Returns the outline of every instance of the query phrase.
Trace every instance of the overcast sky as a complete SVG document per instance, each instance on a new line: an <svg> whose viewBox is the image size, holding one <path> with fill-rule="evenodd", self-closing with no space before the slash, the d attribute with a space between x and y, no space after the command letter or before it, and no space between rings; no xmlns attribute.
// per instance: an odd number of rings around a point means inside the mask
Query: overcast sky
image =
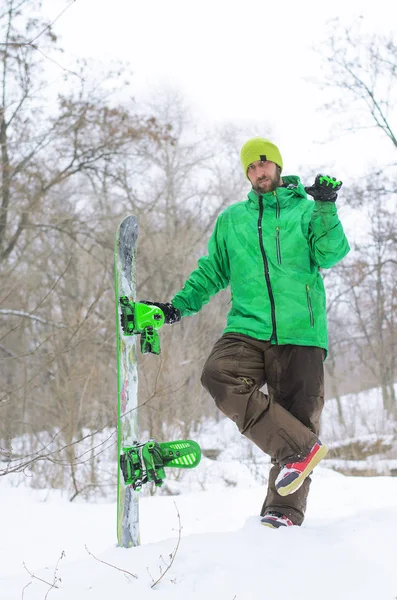
<svg viewBox="0 0 397 600"><path fill-rule="evenodd" d="M119 59L130 62L134 73L130 92L138 99L151 97L163 87L173 87L181 91L197 116L207 124L231 121L247 126L250 136L253 123L258 123L256 134L270 137L279 147L284 159L285 173L298 173L303 164L307 169L329 165L329 171L341 178L357 175L370 166L375 147L379 161L387 161L393 153L392 144L373 132L340 138L328 143L330 127L334 127L335 119L319 109L325 97L309 79L321 75L323 64L313 49L321 44L326 34L326 21L338 15L347 26L358 16L362 16L366 30L388 33L396 28L397 9L391 0L333 0L329 2L312 1L220 0L162 0L76 0L54 26L68 58L85 57L105 61ZM45 0L44 9L49 18L55 18L68 0Z"/></svg>

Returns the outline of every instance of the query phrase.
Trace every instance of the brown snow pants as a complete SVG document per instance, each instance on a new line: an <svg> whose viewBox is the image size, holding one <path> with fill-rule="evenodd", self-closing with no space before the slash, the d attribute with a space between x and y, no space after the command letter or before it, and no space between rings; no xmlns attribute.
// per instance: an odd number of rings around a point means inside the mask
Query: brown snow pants
<svg viewBox="0 0 397 600"><path fill-rule="evenodd" d="M320 417L324 403L324 378L323 363L325 352L321 347L289 345L271 345L269 341L261 341L238 333L226 333L218 340L204 366L201 382L214 399L218 408L236 423L238 430L272 458L273 466L270 470L267 493L260 515L271 509L287 516L298 526L303 522L311 478L306 479L301 488L294 493L284 497L277 493L274 482L282 465L307 454L317 439ZM266 382L268 389L268 395L259 390Z"/></svg>

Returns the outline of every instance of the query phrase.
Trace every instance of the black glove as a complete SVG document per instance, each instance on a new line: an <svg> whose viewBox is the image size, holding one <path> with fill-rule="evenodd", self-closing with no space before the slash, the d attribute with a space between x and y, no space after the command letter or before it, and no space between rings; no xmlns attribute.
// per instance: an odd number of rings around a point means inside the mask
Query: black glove
<svg viewBox="0 0 397 600"><path fill-rule="evenodd" d="M159 308L163 311L165 318L165 323L172 324L181 321L181 314L179 310L172 305L173 304L168 302L166 303L146 301L140 301L140 303L155 306Z"/></svg>
<svg viewBox="0 0 397 600"><path fill-rule="evenodd" d="M313 185L305 188L305 190L308 194L312 196L314 200L333 202L335 202L337 198L337 192L342 186L342 182L337 180L333 177L330 177L326 175L318 174Z"/></svg>

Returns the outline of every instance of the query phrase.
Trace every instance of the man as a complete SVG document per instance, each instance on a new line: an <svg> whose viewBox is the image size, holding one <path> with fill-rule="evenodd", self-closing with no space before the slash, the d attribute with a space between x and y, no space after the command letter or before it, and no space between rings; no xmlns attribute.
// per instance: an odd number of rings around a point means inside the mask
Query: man
<svg viewBox="0 0 397 600"><path fill-rule="evenodd" d="M297 176L281 176L283 162L278 148L267 139L254 138L246 142L241 151L241 163L252 188L246 201L235 203L220 214L208 245L208 255L201 258L181 291L176 294L170 303L152 303L163 309L167 323L177 322L182 317L195 314L215 293L231 285L232 303L224 333L213 349L204 367L201 380L220 410L235 422L241 432L272 458L273 466L269 475L268 490L261 512L263 524L272 527L299 525L303 523L312 470L327 453L327 449L318 438L320 417L324 402L324 382L323 363L327 349L327 332L325 291L319 269L332 267L348 253L349 246L337 215L335 200L342 183L330 177L318 175L313 186L305 189ZM259 390L267 382L268 395ZM306 192L315 199L308 200Z"/></svg>

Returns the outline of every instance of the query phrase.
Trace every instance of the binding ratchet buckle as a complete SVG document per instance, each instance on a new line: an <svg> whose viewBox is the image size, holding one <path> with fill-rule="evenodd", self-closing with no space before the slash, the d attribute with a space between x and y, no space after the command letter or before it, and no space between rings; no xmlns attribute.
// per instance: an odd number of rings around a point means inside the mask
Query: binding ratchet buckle
<svg viewBox="0 0 397 600"><path fill-rule="evenodd" d="M161 328L165 321L164 313L160 308L147 304L134 302L126 296L120 296L121 320L121 327L124 334L128 336L140 334L140 340L141 352L144 354L149 353L160 354L160 342L157 330Z"/></svg>

